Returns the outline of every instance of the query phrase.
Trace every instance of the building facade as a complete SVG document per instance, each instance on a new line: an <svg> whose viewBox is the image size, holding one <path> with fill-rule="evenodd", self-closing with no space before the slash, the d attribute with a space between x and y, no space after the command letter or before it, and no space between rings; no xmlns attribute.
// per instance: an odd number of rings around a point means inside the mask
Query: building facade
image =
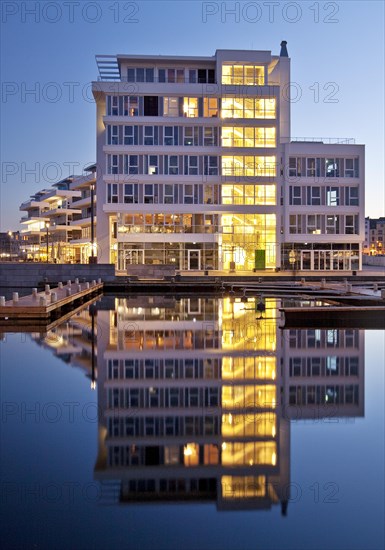
<svg viewBox="0 0 385 550"><path fill-rule="evenodd" d="M214 269L236 271L251 271L255 269L291 269L326 270L361 269L361 249L364 238L364 147L351 144L294 141L290 133L290 60L287 53L286 42L282 42L280 56L272 55L270 51L219 50L211 57L141 56L132 55L98 56L99 81L92 83L97 109L97 235L99 262L115 262L118 271L124 272L133 264L169 264L180 270Z"/></svg>

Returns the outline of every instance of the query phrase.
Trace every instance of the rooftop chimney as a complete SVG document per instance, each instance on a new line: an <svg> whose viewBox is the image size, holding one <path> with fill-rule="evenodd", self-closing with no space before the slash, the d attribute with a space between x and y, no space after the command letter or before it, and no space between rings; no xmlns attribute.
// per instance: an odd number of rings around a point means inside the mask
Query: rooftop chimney
<svg viewBox="0 0 385 550"><path fill-rule="evenodd" d="M282 41L280 45L281 45L280 57L288 57L288 53L286 45L287 45L287 41Z"/></svg>

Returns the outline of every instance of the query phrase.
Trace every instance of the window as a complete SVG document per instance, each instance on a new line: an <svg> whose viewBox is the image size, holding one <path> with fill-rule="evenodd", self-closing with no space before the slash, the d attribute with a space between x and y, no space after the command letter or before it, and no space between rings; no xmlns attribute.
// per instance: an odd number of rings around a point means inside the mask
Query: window
<svg viewBox="0 0 385 550"><path fill-rule="evenodd" d="M144 96L144 116L158 116L158 96Z"/></svg>
<svg viewBox="0 0 385 550"><path fill-rule="evenodd" d="M158 74L159 82L178 83L184 83L185 79L184 74L184 69L180 69L170 68L168 69L160 69L158 70Z"/></svg>
<svg viewBox="0 0 385 550"><path fill-rule="evenodd" d="M198 146L199 144L199 128L196 126L187 126L189 127L184 127L184 146Z"/></svg>
<svg viewBox="0 0 385 550"><path fill-rule="evenodd" d="M111 379L119 379L119 360L115 359L113 360L108 360L108 378Z"/></svg>
<svg viewBox="0 0 385 550"><path fill-rule="evenodd" d="M144 187L144 203L148 204L150 203L154 203L154 186L151 184L145 184Z"/></svg>
<svg viewBox="0 0 385 550"><path fill-rule="evenodd" d="M158 168L158 156L156 155L146 155L145 158L145 170L147 174L151 175L155 175L159 173Z"/></svg>
<svg viewBox="0 0 385 550"><path fill-rule="evenodd" d="M198 175L198 156L187 156L187 154L184 158L184 174L187 175Z"/></svg>
<svg viewBox="0 0 385 550"><path fill-rule="evenodd" d="M138 143L138 127L136 126L124 126L124 145L137 145Z"/></svg>
<svg viewBox="0 0 385 550"><path fill-rule="evenodd" d="M138 203L138 184L124 184L124 203L128 204L137 203Z"/></svg>
<svg viewBox="0 0 385 550"><path fill-rule="evenodd" d="M205 156L204 159L204 175L218 175L218 157L214 156Z"/></svg>
<svg viewBox="0 0 385 550"><path fill-rule="evenodd" d="M116 184L107 184L107 203L118 203L118 185Z"/></svg>
<svg viewBox="0 0 385 550"><path fill-rule="evenodd" d="M159 128L156 126L145 126L144 129L144 135L143 139L144 141L144 145L158 145L158 136Z"/></svg>
<svg viewBox="0 0 385 550"><path fill-rule="evenodd" d="M164 101L163 110L163 116L168 117L178 117L179 115L179 98L175 97L165 97L163 101Z"/></svg>
<svg viewBox="0 0 385 550"><path fill-rule="evenodd" d="M289 191L289 197L290 205L301 205L301 192L302 188L299 186L290 186Z"/></svg>
<svg viewBox="0 0 385 550"><path fill-rule="evenodd" d="M344 177L354 177L354 159L345 159L345 166Z"/></svg>
<svg viewBox="0 0 385 550"><path fill-rule="evenodd" d="M325 171L326 177L330 177L339 178L341 175L341 169L342 159L334 159L326 158L325 161Z"/></svg>
<svg viewBox="0 0 385 550"><path fill-rule="evenodd" d="M171 184L165 184L164 187L164 204L172 204L174 203L173 192L173 185Z"/></svg>
<svg viewBox="0 0 385 550"><path fill-rule="evenodd" d="M138 96L126 96L107 96L107 116L138 116L139 112L138 105Z"/></svg>
<svg viewBox="0 0 385 550"><path fill-rule="evenodd" d="M138 378L138 368L137 361L130 359L126 359L124 362L124 370L125 378L129 379L133 379Z"/></svg>
<svg viewBox="0 0 385 550"><path fill-rule="evenodd" d="M289 157L289 177L301 177L301 158L293 157Z"/></svg>
<svg viewBox="0 0 385 550"><path fill-rule="evenodd" d="M198 83L215 83L215 70L213 69L198 69Z"/></svg>
<svg viewBox="0 0 385 550"><path fill-rule="evenodd" d="M339 216L335 216L331 215L333 216L326 216L326 233L329 234L338 234L339 232Z"/></svg>
<svg viewBox="0 0 385 550"><path fill-rule="evenodd" d="M198 98L192 97L184 97L183 104L183 113L185 117L197 117L199 116L198 111Z"/></svg>
<svg viewBox="0 0 385 550"><path fill-rule="evenodd" d="M217 135L218 137L218 131L216 127L204 127L203 132L203 145L208 147L209 146L217 146L218 142Z"/></svg>
<svg viewBox="0 0 385 550"><path fill-rule="evenodd" d="M164 129L164 145L169 146L173 146L178 145L178 127L176 126L165 126Z"/></svg>
<svg viewBox="0 0 385 550"><path fill-rule="evenodd" d="M154 82L154 68L127 68L127 82Z"/></svg>
<svg viewBox="0 0 385 550"><path fill-rule="evenodd" d="M107 144L110 145L117 145L118 143L118 126L116 125L108 125L107 128Z"/></svg>
<svg viewBox="0 0 385 550"><path fill-rule="evenodd" d="M178 175L179 173L178 160L178 156L176 155L169 155L171 156L166 155L164 158L165 162L165 174L168 175Z"/></svg>
<svg viewBox="0 0 385 550"><path fill-rule="evenodd" d="M346 187L345 190L345 204L348 206L358 206L359 204L358 187Z"/></svg>
<svg viewBox="0 0 385 550"><path fill-rule="evenodd" d="M222 146L227 147L275 147L276 143L276 137L275 128L269 128L257 127L259 128L238 126L236 127L222 127Z"/></svg>
<svg viewBox="0 0 385 550"><path fill-rule="evenodd" d="M228 64L224 64L222 67L222 84L249 85L264 85L264 67L255 65Z"/></svg>
<svg viewBox="0 0 385 550"><path fill-rule="evenodd" d="M218 115L218 99L216 98L209 98L205 97L203 100L203 116L206 117L217 117Z"/></svg>
<svg viewBox="0 0 385 550"><path fill-rule="evenodd" d="M275 176L276 168L276 156L268 156L264 157L260 156L240 156L222 156L222 175L227 176L247 176L270 177Z"/></svg>
<svg viewBox="0 0 385 550"><path fill-rule="evenodd" d="M180 401L179 388L171 388L167 390L166 391L166 395L168 392L168 406L173 407L177 407L180 405Z"/></svg>
<svg viewBox="0 0 385 550"><path fill-rule="evenodd" d="M107 173L110 174L117 174L119 173L118 156L119 155L107 155Z"/></svg>
<svg viewBox="0 0 385 550"><path fill-rule="evenodd" d="M275 98L269 99L262 99L238 97L223 97L221 105L221 114L222 118L245 118L268 119L272 119L276 117L275 109L276 103Z"/></svg>
<svg viewBox="0 0 385 550"><path fill-rule="evenodd" d="M321 232L321 216L319 215L307 215L307 228L306 233L311 234L320 234Z"/></svg>
<svg viewBox="0 0 385 550"><path fill-rule="evenodd" d="M187 204L193 204L194 200L193 189L194 186L190 184L186 184L185 186L184 184L184 203Z"/></svg>
<svg viewBox="0 0 385 550"><path fill-rule="evenodd" d="M306 161L307 170L306 173L307 177L315 177L316 175L316 159L314 158L307 158Z"/></svg>
<svg viewBox="0 0 385 550"><path fill-rule="evenodd" d="M327 206L339 206L340 204L340 189L337 187L327 187L326 190L326 200Z"/></svg>
<svg viewBox="0 0 385 550"><path fill-rule="evenodd" d="M320 187L309 187L311 186L307 187L307 205L312 205L316 206L321 205L321 192Z"/></svg>
<svg viewBox="0 0 385 550"><path fill-rule="evenodd" d="M345 218L345 234L357 234L358 232L358 217L353 215L346 215Z"/></svg>
<svg viewBox="0 0 385 550"><path fill-rule="evenodd" d="M301 216L299 215L290 215L289 218L289 232L292 234L298 234L302 233L301 226Z"/></svg>
<svg viewBox="0 0 385 550"><path fill-rule="evenodd" d="M123 158L123 165L124 163L123 172L125 174L137 174L139 173L138 164L138 155L124 155Z"/></svg>

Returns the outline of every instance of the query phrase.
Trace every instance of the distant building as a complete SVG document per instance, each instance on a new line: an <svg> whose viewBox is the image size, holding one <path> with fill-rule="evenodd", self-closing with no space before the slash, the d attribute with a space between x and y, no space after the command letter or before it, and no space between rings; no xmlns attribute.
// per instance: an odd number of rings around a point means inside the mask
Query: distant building
<svg viewBox="0 0 385 550"><path fill-rule="evenodd" d="M0 232L0 261L14 261L19 259L19 257L23 255L20 244L20 235L19 231L14 232L9 230L8 232Z"/></svg>
<svg viewBox="0 0 385 550"><path fill-rule="evenodd" d="M92 83L97 109L97 234L99 261L114 263L123 274L131 264L170 264L181 270L221 269L239 272L257 269L348 270L361 269L362 244L364 240L364 146L345 140L292 138L290 128L290 61L284 41L279 56L267 51L219 50L211 57L193 57L134 55L98 56L99 81Z"/></svg>
<svg viewBox="0 0 385 550"><path fill-rule="evenodd" d="M87 263L91 252L91 209L90 186L95 183L95 164L86 169L87 174L83 176L72 175L55 184L50 188L41 190L30 197L30 199L21 204L20 210L28 212L21 219L21 224L26 227L21 232L26 258L33 261L45 261L63 263Z"/></svg>
<svg viewBox="0 0 385 550"><path fill-rule="evenodd" d="M367 217L365 220L365 230L364 253L371 255L381 255L385 254L384 249L385 223L385 217L381 217L376 219Z"/></svg>

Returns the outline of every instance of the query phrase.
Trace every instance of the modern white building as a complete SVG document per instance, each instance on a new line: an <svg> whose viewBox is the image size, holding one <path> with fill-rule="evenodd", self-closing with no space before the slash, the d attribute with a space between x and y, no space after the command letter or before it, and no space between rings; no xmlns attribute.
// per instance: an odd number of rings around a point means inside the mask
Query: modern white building
<svg viewBox="0 0 385 550"><path fill-rule="evenodd" d="M298 141L292 140L290 129L290 61L284 41L279 56L267 51L219 50L211 57L145 56L133 55L97 56L100 79L92 84L97 108L97 234L99 262L115 262L119 271L125 272L131 264L169 264L180 270L218 269L244 271L267 269L347 270L360 268L360 255L364 234L364 147L350 144Z"/></svg>

